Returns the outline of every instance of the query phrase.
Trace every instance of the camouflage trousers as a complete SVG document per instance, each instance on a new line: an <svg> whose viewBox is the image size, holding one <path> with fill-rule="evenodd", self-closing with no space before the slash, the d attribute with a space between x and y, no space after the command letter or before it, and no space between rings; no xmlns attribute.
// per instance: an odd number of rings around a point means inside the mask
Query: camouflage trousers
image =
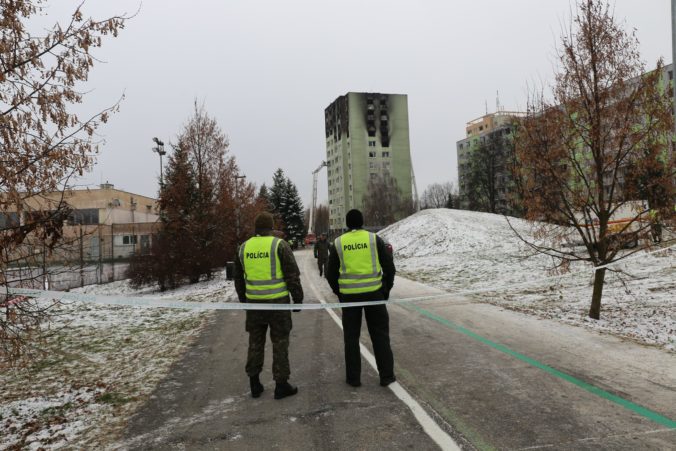
<svg viewBox="0 0 676 451"><path fill-rule="evenodd" d="M292 328L291 311L246 311L246 330L249 334L249 343L246 370L247 374L251 377L260 373L263 367L267 329L270 328L270 336L273 348L272 367L273 379L277 382L287 381L290 375L290 368L288 356L289 340L289 335Z"/></svg>

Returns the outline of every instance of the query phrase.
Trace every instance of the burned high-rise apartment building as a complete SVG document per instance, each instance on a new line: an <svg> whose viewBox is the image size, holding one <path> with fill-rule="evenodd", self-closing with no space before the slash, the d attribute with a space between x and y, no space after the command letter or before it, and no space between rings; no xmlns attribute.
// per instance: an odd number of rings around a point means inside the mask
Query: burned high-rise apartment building
<svg viewBox="0 0 676 451"><path fill-rule="evenodd" d="M369 180L387 172L395 179L403 197L411 198L411 160L410 151L407 96L399 94L363 93L350 92L338 98L325 109L326 154L328 181L330 227L331 231L339 231L345 228L344 220L346 212L353 208L363 209L364 199L367 194Z"/></svg>

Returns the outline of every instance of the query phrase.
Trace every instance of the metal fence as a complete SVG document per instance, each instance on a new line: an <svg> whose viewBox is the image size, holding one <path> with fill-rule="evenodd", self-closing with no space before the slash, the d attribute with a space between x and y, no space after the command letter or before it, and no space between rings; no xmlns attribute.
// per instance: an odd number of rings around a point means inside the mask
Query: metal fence
<svg viewBox="0 0 676 451"><path fill-rule="evenodd" d="M28 237L23 245L14 251L10 259L10 265L0 273L0 282L9 286L19 286L42 289L63 290L86 285L105 283L125 279L130 259L135 255L145 255L149 254L160 227L160 223L126 223L120 224L86 225L70 225L64 227L62 238L57 246L51 251L41 242L34 238Z"/></svg>

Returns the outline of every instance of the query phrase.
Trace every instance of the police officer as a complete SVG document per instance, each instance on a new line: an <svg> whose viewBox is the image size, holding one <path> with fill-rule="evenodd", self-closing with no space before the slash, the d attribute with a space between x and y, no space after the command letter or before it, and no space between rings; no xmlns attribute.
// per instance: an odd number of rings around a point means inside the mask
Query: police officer
<svg viewBox="0 0 676 451"><path fill-rule="evenodd" d="M288 304L292 296L294 303L303 303L303 292L300 280L300 273L291 248L285 241L273 235L273 216L265 211L255 218L255 235L240 246L234 274L236 289L240 302ZM279 399L296 394L298 389L288 383L290 369L288 356L289 336L292 326L291 312L287 310L246 310L246 330L249 334L249 343L246 370L249 377L252 397L257 398L265 390L258 377L263 367L266 336L269 327L273 350L272 374L276 383L274 398Z"/></svg>
<svg viewBox="0 0 676 451"><path fill-rule="evenodd" d="M325 277L325 268L327 263L328 257L329 247L329 243L326 237L326 234L322 233L317 241L314 246L314 256L317 260L318 267L319 271L319 275Z"/></svg>
<svg viewBox="0 0 676 451"><path fill-rule="evenodd" d="M362 229L363 217L359 210L353 209L346 214L346 224L349 231L337 238L331 247L326 274L330 286L341 302L387 300L394 281L395 268L391 254L386 249L384 241L375 234ZM361 361L359 341L362 315L363 310L373 347L380 379L380 386L386 386L395 381L393 358L389 336L389 316L385 305L342 308L342 321L344 334L346 382L353 387L360 387Z"/></svg>

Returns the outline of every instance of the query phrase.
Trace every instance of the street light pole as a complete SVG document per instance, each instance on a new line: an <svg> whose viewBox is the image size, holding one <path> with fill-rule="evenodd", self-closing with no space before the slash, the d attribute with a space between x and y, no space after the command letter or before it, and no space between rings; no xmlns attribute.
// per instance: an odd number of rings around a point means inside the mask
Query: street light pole
<svg viewBox="0 0 676 451"><path fill-rule="evenodd" d="M246 178L246 175L235 175L235 191L236 213L236 242L238 246L240 242L240 207L241 201L240 203L238 192L239 180Z"/></svg>
<svg viewBox="0 0 676 451"><path fill-rule="evenodd" d="M152 151L158 153L160 158L160 188L162 188L163 184L163 173L162 156L166 154L166 152L164 149L164 143L156 137L154 137L153 140L157 146L152 148Z"/></svg>

